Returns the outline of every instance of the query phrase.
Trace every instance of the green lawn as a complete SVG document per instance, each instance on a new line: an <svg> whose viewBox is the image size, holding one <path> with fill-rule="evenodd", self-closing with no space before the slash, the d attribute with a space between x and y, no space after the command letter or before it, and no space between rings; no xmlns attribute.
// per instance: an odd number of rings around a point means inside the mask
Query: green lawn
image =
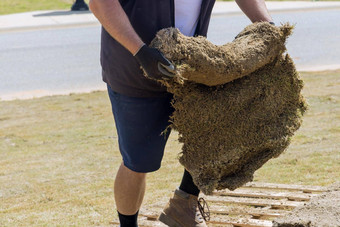
<svg viewBox="0 0 340 227"><path fill-rule="evenodd" d="M5 14L17 13L22 12L41 10L49 10L66 9L70 9L74 1L75 0L0 0L0 15ZM84 1L88 3L89 0Z"/></svg>
<svg viewBox="0 0 340 227"><path fill-rule="evenodd" d="M61 96L54 96L28 100L0 101L0 226L108 226L110 221L115 218L115 209L113 197L113 186L115 173L121 160L118 149L117 138L109 101L106 92L95 92L88 94L76 94ZM279 158L271 160L255 173L255 181L277 183L313 185L328 185L340 180L340 71L315 73L301 73L305 83L304 93L309 104L309 109L304 118L303 125L294 137L291 145ZM179 183L183 170L177 160L177 155L181 148L176 133L172 133L167 146L162 167L159 171L148 175L147 191L144 202L145 206L167 200Z"/></svg>

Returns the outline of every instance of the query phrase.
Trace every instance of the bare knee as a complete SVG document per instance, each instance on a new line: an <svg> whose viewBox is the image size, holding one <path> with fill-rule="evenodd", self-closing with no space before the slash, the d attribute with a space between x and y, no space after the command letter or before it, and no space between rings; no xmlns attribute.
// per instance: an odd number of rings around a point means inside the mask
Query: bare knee
<svg viewBox="0 0 340 227"><path fill-rule="evenodd" d="M141 180L146 178L146 173L137 172L130 169L124 165L124 164L123 162L120 166L120 167L118 171L117 176L118 174L122 174L126 177L138 179L142 179Z"/></svg>

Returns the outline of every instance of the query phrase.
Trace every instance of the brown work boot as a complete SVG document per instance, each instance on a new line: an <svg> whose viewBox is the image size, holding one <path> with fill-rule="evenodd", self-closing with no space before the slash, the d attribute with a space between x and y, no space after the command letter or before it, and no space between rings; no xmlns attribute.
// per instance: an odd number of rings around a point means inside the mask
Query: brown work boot
<svg viewBox="0 0 340 227"><path fill-rule="evenodd" d="M168 203L159 217L159 221L160 221L167 225L171 227L207 227L207 226L201 212L205 211L200 211L198 201L198 197L187 193L177 188L173 196Z"/></svg>

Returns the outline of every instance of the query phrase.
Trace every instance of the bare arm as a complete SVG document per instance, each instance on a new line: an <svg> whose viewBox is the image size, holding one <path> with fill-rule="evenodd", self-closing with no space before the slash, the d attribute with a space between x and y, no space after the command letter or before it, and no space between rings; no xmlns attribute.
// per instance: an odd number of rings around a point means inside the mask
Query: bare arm
<svg viewBox="0 0 340 227"><path fill-rule="evenodd" d="M128 18L120 4L118 0L90 0L89 5L91 10L109 34L134 55L144 44L142 40L134 30Z"/></svg>
<svg viewBox="0 0 340 227"><path fill-rule="evenodd" d="M264 0L236 0L236 2L241 9L247 16L252 22L257 22L264 21L271 22L272 20L271 16L269 14Z"/></svg>

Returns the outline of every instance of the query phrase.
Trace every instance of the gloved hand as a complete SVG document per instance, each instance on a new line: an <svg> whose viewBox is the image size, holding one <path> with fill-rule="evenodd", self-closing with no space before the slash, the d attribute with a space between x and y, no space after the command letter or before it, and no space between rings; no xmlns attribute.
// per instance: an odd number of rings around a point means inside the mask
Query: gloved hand
<svg viewBox="0 0 340 227"><path fill-rule="evenodd" d="M148 77L158 80L163 79L167 79L171 78L175 76L175 68L173 64L168 60L166 59L162 53L158 50L154 48L151 48L144 44L138 52L134 55L136 59L142 67L146 73Z"/></svg>

